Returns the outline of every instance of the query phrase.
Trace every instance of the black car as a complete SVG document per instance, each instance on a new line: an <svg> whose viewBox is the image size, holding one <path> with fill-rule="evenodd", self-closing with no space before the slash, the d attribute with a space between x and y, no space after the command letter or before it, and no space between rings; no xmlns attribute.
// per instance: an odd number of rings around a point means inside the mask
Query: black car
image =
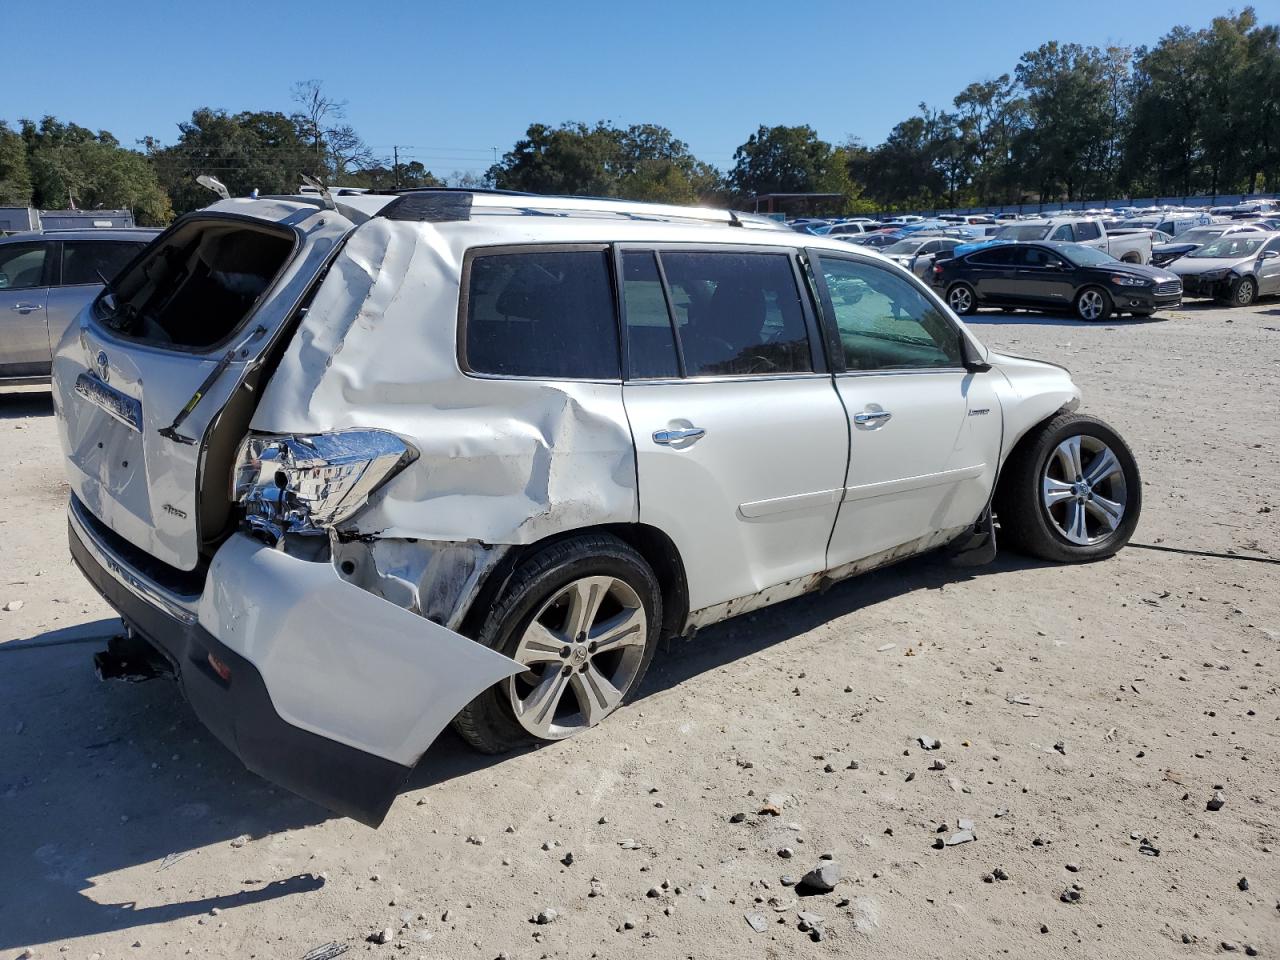
<svg viewBox="0 0 1280 960"><path fill-rule="evenodd" d="M1101 322L1114 312L1147 316L1162 308L1180 304L1183 285L1176 275L1158 268L1121 262L1107 253L1082 244L1044 241L993 243L954 258L934 263L930 281L957 314L971 314L980 306L1010 306L1045 309L1069 309L1082 319Z"/></svg>

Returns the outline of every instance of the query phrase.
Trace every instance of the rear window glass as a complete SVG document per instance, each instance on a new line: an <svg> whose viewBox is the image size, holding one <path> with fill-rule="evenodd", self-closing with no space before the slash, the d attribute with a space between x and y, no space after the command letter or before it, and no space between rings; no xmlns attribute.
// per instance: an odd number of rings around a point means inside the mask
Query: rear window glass
<svg viewBox="0 0 1280 960"><path fill-rule="evenodd" d="M773 374L812 371L813 366L800 295L788 254L662 251L661 260L669 287L688 376Z"/></svg>
<svg viewBox="0 0 1280 960"><path fill-rule="evenodd" d="M545 251L489 254L474 257L470 265L466 307L465 360L469 369L478 373L541 378L619 379L620 368L615 308L606 251Z"/></svg>
<svg viewBox="0 0 1280 960"><path fill-rule="evenodd" d="M207 348L227 338L240 327L290 258L294 245L293 235L239 222L198 220L180 227L125 273L114 280L97 304L99 321L120 335L141 341L191 349Z"/></svg>
<svg viewBox="0 0 1280 960"><path fill-rule="evenodd" d="M87 241L63 241L62 285L98 284L108 281L121 271L141 250L144 244L136 242L96 240Z"/></svg>

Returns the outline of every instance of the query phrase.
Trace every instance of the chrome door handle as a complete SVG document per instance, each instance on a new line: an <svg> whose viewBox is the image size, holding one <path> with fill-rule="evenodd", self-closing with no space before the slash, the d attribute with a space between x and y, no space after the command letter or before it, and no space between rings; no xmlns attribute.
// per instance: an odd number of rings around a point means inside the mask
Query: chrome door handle
<svg viewBox="0 0 1280 960"><path fill-rule="evenodd" d="M889 420L892 416L891 412L882 410L856 414L854 420L856 424L880 423Z"/></svg>
<svg viewBox="0 0 1280 960"><path fill-rule="evenodd" d="M26 313L43 308L40 304L30 304L16 303L12 305L11 309L15 311Z"/></svg>
<svg viewBox="0 0 1280 960"><path fill-rule="evenodd" d="M652 436L654 442L660 445L668 445L687 440L697 440L705 435L705 429L697 427L669 429L655 431Z"/></svg>

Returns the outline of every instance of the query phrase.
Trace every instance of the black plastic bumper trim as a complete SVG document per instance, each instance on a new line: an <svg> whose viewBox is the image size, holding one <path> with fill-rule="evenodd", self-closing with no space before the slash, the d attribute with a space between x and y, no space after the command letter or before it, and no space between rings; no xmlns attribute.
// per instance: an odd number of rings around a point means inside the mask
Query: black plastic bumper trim
<svg viewBox="0 0 1280 960"><path fill-rule="evenodd" d="M253 664L220 642L199 624L185 624L135 595L110 574L82 543L73 525L68 526L71 556L86 578L138 636L151 645L173 664L182 691L202 724L252 772L328 809L372 827L380 825L412 769L289 724L275 710L261 675ZM224 681L208 662L209 653L230 668L230 681Z"/></svg>

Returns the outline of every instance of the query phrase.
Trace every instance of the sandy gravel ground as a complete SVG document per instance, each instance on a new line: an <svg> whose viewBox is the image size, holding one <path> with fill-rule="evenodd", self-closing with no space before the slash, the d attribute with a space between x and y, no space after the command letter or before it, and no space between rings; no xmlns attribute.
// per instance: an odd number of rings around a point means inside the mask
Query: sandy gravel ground
<svg viewBox="0 0 1280 960"><path fill-rule="evenodd" d="M971 572L920 559L716 628L659 654L640 701L575 741L509 758L478 757L446 734L377 832L327 813L248 774L199 726L171 684L98 684L88 658L112 628L110 614L66 558L61 474L47 393L31 389L0 396L0 608L21 600L21 609L1 613L0 722L0 960L33 948L35 957L298 958L332 941L352 956L448 958L1186 957L1280 953L1280 657L1280 566L1256 559L1280 556L1280 302L1237 311L1191 306L1156 321L1086 326L1058 317L979 315L974 328L995 347L1066 363L1085 389L1085 408L1111 420L1137 449L1147 497L1135 544L1112 561L1065 569L1009 555ZM832 893L799 898L782 878L802 876L830 851L844 875ZM934 849L934 839L959 833L961 820L972 820L976 841ZM822 917L820 942L798 928L798 910ZM365 940L387 927L393 938L383 946ZM558 913L551 923L530 922L545 907ZM938 738L939 750L921 750L918 737ZM1205 809L1218 784L1226 805Z"/></svg>

